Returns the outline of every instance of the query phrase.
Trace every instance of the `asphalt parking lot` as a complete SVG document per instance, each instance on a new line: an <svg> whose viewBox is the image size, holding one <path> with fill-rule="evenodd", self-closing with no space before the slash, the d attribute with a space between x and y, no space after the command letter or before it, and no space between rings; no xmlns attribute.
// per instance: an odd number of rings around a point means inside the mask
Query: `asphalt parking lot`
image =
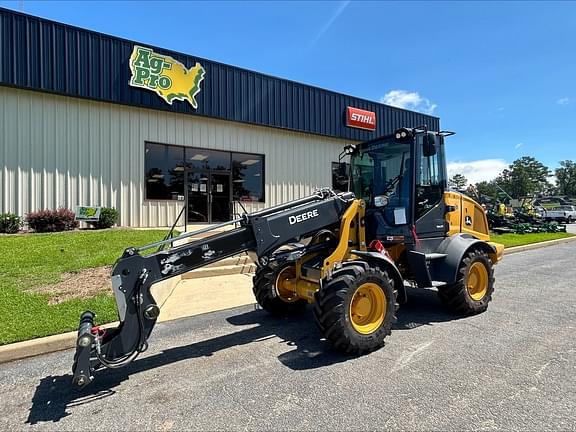
<svg viewBox="0 0 576 432"><path fill-rule="evenodd" d="M347 430L401 429L408 430L561 430L576 429L576 291L576 241L566 244L509 255L497 266L495 298L486 314L458 319L444 312L432 290L411 291L409 304L400 309L397 325L383 350L358 358L349 358L331 350L320 338L310 314L296 321L274 319L253 307L243 307L157 325L147 353L126 369L103 371L84 392L70 387L71 350L0 365L0 430L31 428L62 430L173 430Z"/></svg>

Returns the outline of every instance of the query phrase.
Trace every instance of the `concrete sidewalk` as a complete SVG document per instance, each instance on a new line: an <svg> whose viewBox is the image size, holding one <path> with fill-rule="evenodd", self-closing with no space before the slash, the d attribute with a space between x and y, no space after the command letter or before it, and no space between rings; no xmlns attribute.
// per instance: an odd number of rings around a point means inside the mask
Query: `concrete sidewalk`
<svg viewBox="0 0 576 432"><path fill-rule="evenodd" d="M212 312L255 303L252 287L252 274L246 273L193 279L182 279L166 297L161 305L161 311L158 321L165 321Z"/></svg>

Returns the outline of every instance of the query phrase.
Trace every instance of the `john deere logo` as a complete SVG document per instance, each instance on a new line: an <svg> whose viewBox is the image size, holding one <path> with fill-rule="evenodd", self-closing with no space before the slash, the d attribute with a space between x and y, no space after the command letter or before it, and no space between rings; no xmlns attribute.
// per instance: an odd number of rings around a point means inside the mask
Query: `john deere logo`
<svg viewBox="0 0 576 432"><path fill-rule="evenodd" d="M195 97L200 91L200 84L204 78L205 72L204 68L197 62L194 67L188 69L181 63L171 57L158 54L151 49L135 45L130 60L130 66L132 74L129 84L135 87L144 88L155 92L169 104L171 105L174 100L187 100L193 108L197 109L197 102Z"/></svg>

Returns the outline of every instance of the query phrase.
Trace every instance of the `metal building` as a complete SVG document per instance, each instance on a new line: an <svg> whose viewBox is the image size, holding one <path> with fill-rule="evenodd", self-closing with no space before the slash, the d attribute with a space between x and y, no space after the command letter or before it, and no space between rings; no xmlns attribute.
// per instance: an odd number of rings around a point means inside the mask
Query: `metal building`
<svg viewBox="0 0 576 432"><path fill-rule="evenodd" d="M88 206L116 207L120 213L120 225L139 227L171 225L183 207L188 223L210 223L229 219L240 203L250 211L273 205L309 194L317 187L334 186L333 167L344 144L378 137L399 127L427 124L431 129L440 129L437 118L147 45L86 30L0 8L0 213L11 212L23 216L28 212L45 208Z"/></svg>

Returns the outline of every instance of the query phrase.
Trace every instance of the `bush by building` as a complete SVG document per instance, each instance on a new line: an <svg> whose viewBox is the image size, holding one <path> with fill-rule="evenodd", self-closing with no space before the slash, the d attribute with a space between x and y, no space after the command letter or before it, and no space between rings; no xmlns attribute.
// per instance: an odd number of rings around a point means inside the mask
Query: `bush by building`
<svg viewBox="0 0 576 432"><path fill-rule="evenodd" d="M22 219L18 215L11 213L2 213L0 216L0 233L14 234L18 232L22 225Z"/></svg>
<svg viewBox="0 0 576 432"><path fill-rule="evenodd" d="M88 223L97 229L103 229L110 228L116 224L118 220L119 216L118 211L114 208L103 207L101 210L100 217L98 221L89 221Z"/></svg>
<svg viewBox="0 0 576 432"><path fill-rule="evenodd" d="M56 210L45 209L29 213L26 216L26 221L31 229L37 232L53 232L73 230L79 226L79 222L75 220L75 213L68 209L63 207Z"/></svg>

